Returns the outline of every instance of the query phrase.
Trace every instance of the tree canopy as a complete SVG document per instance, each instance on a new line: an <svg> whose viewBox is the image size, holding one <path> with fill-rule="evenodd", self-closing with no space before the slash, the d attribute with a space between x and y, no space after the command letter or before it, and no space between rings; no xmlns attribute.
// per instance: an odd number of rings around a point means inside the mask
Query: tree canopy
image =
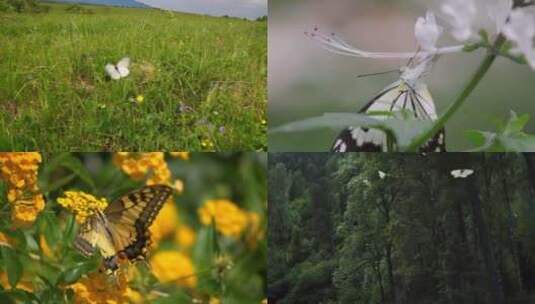
<svg viewBox="0 0 535 304"><path fill-rule="evenodd" d="M377 154L355 153L338 154L316 153L270 154L269 175L268 295L271 303L337 303L535 303L535 154L501 154L455 153L426 155L416 154ZM451 171L469 168L460 175Z"/></svg>

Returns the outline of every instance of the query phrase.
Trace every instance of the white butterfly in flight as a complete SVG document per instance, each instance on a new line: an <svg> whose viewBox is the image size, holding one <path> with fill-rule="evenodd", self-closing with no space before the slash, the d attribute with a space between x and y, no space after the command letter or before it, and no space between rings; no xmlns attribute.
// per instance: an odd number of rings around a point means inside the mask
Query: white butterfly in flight
<svg viewBox="0 0 535 304"><path fill-rule="evenodd" d="M112 64L108 64L105 66L105 70L109 77L114 80L118 80L127 76L130 74L129 66L130 64L130 58L126 57L120 60L116 65Z"/></svg>
<svg viewBox="0 0 535 304"><path fill-rule="evenodd" d="M456 178L465 178L469 176L474 173L474 170L470 169L455 169L457 170L453 170L450 172L453 177Z"/></svg>
<svg viewBox="0 0 535 304"><path fill-rule="evenodd" d="M380 179L384 179L385 178L387 174L384 172L379 170L378 173L378 174L380 178Z"/></svg>

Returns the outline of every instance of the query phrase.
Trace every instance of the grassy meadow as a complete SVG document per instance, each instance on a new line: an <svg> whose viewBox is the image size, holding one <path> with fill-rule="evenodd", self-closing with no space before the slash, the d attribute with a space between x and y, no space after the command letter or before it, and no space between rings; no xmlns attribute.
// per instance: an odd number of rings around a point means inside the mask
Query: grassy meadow
<svg viewBox="0 0 535 304"><path fill-rule="evenodd" d="M220 18L150 9L136 9L93 6L76 6L46 3L51 9L46 13L0 13L0 128L0 150L83 151L157 150L207 151L212 150L266 150L266 127L265 117L267 98L266 86L267 62L267 23L230 18ZM107 79L104 68L107 63L116 63L125 56L131 57L130 76L117 81Z"/></svg>

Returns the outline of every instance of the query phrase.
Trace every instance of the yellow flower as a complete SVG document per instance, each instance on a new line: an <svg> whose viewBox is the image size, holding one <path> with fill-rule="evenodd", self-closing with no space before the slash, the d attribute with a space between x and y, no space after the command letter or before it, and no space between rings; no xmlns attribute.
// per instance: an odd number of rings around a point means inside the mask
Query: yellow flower
<svg viewBox="0 0 535 304"><path fill-rule="evenodd" d="M175 236L175 242L179 245L181 249L188 249L195 243L196 237L195 231L188 226L186 225L180 225L176 231Z"/></svg>
<svg viewBox="0 0 535 304"><path fill-rule="evenodd" d="M21 289L22 289L29 292L33 292L33 285L30 280L28 282L28 278L23 276L23 278L17 283L16 288ZM7 273L5 272L0 272L0 285L5 289L9 289L11 288L8 280Z"/></svg>
<svg viewBox="0 0 535 304"><path fill-rule="evenodd" d="M268 300L267 299L263 299L261 302L261 304L268 304Z"/></svg>
<svg viewBox="0 0 535 304"><path fill-rule="evenodd" d="M42 160L39 152L10 152L8 153L0 153L0 177L6 181L7 185L7 197L9 202L12 203L12 212L11 216L15 226L27 226L34 222L38 215L44 208L44 199L40 192L37 184L37 180L39 164Z"/></svg>
<svg viewBox="0 0 535 304"><path fill-rule="evenodd" d="M32 197L26 200L22 199L17 200L13 205L12 212L12 220L16 226L25 226L29 225L35 221L38 215L44 208L45 203L42 194L34 194Z"/></svg>
<svg viewBox="0 0 535 304"><path fill-rule="evenodd" d="M214 297L210 297L209 302L209 304L220 304L221 302L218 298Z"/></svg>
<svg viewBox="0 0 535 304"><path fill-rule="evenodd" d="M207 200L204 204L198 211L201 223L205 225L210 225L214 219L217 231L226 236L238 238L246 227L247 225L247 217L245 213L231 201L227 200Z"/></svg>
<svg viewBox="0 0 535 304"><path fill-rule="evenodd" d="M180 194L182 193L184 189L184 185L182 180L178 179L176 179L174 183L174 188L177 193Z"/></svg>
<svg viewBox="0 0 535 304"><path fill-rule="evenodd" d="M4 233L0 232L0 245L3 246L11 247L11 244L12 242L9 237L7 237Z"/></svg>
<svg viewBox="0 0 535 304"><path fill-rule="evenodd" d="M178 219L178 211L175 204L173 199L169 199L163 206L161 210L150 227L152 246L154 248L159 244L160 240L171 234L175 231L177 225Z"/></svg>
<svg viewBox="0 0 535 304"><path fill-rule="evenodd" d="M143 103L144 99L144 96L142 95L138 95L137 97L136 95L135 101L139 104Z"/></svg>
<svg viewBox="0 0 535 304"><path fill-rule="evenodd" d="M127 286L126 292L126 296L129 300L130 302L135 303L143 303L144 301L143 296L139 292L128 287Z"/></svg>
<svg viewBox="0 0 535 304"><path fill-rule="evenodd" d="M163 283L167 283L174 282L179 285L192 288L196 286L197 280L193 263L189 257L179 252L171 251L162 251L155 254L150 261L151 269L158 280Z"/></svg>
<svg viewBox="0 0 535 304"><path fill-rule="evenodd" d="M146 183L147 185L162 184L170 185L171 181L171 173L165 161L164 152L137 153L131 152L119 152L114 155L113 161L123 172L135 180L140 180L147 179Z"/></svg>
<svg viewBox="0 0 535 304"><path fill-rule="evenodd" d="M123 303L127 302L128 291L126 275L122 272L118 272L115 280L104 273L98 272L94 272L76 282L68 287L73 290L75 295L74 299L74 303L79 304L97 304L104 303L108 304Z"/></svg>
<svg viewBox="0 0 535 304"><path fill-rule="evenodd" d="M98 211L101 212L108 206L108 202L105 198L99 199L89 194L79 191L67 191L64 193L65 197L59 198L57 200L59 204L71 212L75 214L78 223L83 224L86 220L89 217Z"/></svg>
<svg viewBox="0 0 535 304"><path fill-rule="evenodd" d="M208 150L213 150L215 146L213 142L209 139L203 139L201 142L201 147Z"/></svg>
<svg viewBox="0 0 535 304"><path fill-rule="evenodd" d="M262 119L261 122L261 124L265 126L267 123L268 122L264 119Z"/></svg>
<svg viewBox="0 0 535 304"><path fill-rule="evenodd" d="M170 152L170 154L171 156L179 158L183 160L189 160L190 154L189 152Z"/></svg>

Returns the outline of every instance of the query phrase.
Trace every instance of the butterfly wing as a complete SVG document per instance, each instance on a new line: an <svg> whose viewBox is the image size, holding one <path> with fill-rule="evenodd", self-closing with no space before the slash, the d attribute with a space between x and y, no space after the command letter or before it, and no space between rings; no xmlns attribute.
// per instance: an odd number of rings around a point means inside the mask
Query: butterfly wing
<svg viewBox="0 0 535 304"><path fill-rule="evenodd" d="M85 256L90 256L98 249L104 259L104 266L109 270L117 270L120 258L125 257L131 260L143 259L150 244L150 235L148 229L165 202L172 193L172 188L162 185L156 185L144 187L131 192L112 202L102 213L98 213L88 219L80 229L73 245Z"/></svg>
<svg viewBox="0 0 535 304"><path fill-rule="evenodd" d="M416 89L409 88L399 80L383 90L362 108L358 113L378 112L408 110L412 112L417 119L424 119L435 120L437 117L433 100L426 86L422 84ZM377 152L386 151L387 147L387 138L385 133L381 130L362 127L348 127L337 136L331 149L334 152ZM420 148L420 152L440 152L445 151L445 133L443 128L437 135ZM376 115L374 118L381 119L385 119L385 116Z"/></svg>
<svg viewBox="0 0 535 304"><path fill-rule="evenodd" d="M337 136L331 149L334 152L377 152L386 151L386 134L380 130L361 127L349 127L345 129ZM396 105L400 99L404 99L403 94L400 90L401 81L397 81L383 90L368 102L364 107L359 110L359 113L365 113L373 111L391 111ZM381 118L378 116L373 116L376 118Z"/></svg>
<svg viewBox="0 0 535 304"><path fill-rule="evenodd" d="M144 258L150 244L150 235L148 229L161 209L163 205L172 193L172 188L162 185L153 185L144 187L123 196L109 205L104 212L107 221L107 226L117 254L123 254L130 260L136 260Z"/></svg>
<svg viewBox="0 0 535 304"><path fill-rule="evenodd" d="M121 78L121 74L119 72L113 64L108 64L105 66L105 70L107 74L110 78L114 80L118 80Z"/></svg>
<svg viewBox="0 0 535 304"><path fill-rule="evenodd" d="M129 67L130 63L130 59L129 57L125 57L118 62L116 66L116 67L121 79L122 78L127 76L130 74Z"/></svg>
<svg viewBox="0 0 535 304"><path fill-rule="evenodd" d="M116 253L111 234L106 225L106 220L101 213L90 218L81 226L74 243L75 249L76 247L83 256L91 256L98 249L105 260L110 258Z"/></svg>

